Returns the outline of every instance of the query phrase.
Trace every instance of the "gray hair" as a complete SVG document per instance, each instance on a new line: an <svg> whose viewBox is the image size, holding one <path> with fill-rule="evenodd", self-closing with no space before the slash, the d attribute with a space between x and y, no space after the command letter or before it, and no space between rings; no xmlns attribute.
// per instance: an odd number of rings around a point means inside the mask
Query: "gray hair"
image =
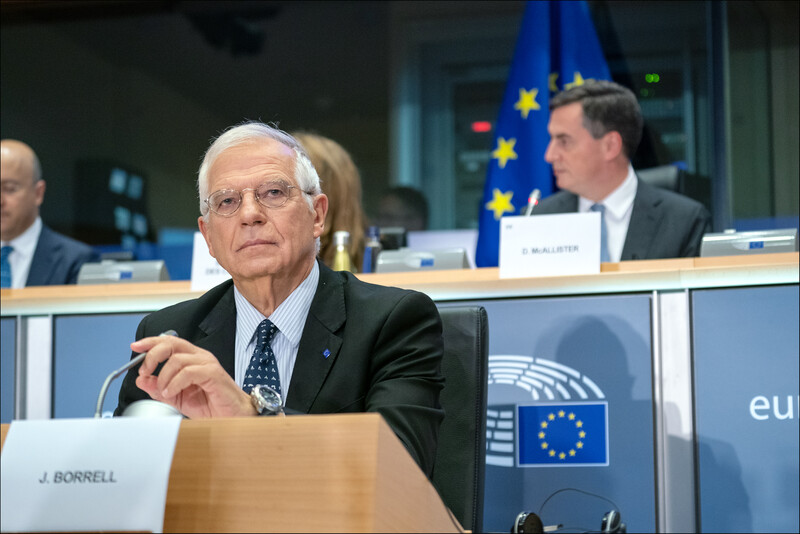
<svg viewBox="0 0 800 534"><path fill-rule="evenodd" d="M636 98L632 91L625 87L610 81L588 80L583 84L557 94L550 101L550 110L577 102L581 103L584 117L583 125L596 140L611 131L617 131L621 136L624 152L628 159L632 158L641 140L643 125L643 119L640 107Z"/></svg>
<svg viewBox="0 0 800 534"><path fill-rule="evenodd" d="M305 150L295 138L286 132L273 126L256 121L247 121L241 124L228 128L225 132L215 139L206 152L198 173L198 190L200 211L205 220L209 218L209 210L205 200L209 197L208 173L217 158L225 151L233 147L263 139L272 139L292 149L295 154L295 162L294 177L299 188L310 195L316 195L321 194L320 179L310 159ZM310 196L306 196L306 202L313 213L313 200Z"/></svg>

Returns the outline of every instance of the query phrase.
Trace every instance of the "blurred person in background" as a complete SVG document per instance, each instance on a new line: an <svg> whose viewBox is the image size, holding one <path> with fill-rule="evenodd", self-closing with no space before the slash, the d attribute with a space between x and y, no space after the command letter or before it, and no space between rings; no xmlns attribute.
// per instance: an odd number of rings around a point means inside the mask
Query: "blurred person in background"
<svg viewBox="0 0 800 534"><path fill-rule="evenodd" d="M60 234L44 225L38 213L44 197L46 187L38 157L30 146L18 140L4 139L0 143L0 231L2 254L0 261L2 265L1 287L6 288L19 288L30 286L74 284L77 280L79 271L84 262L99 261L96 252L89 246Z"/></svg>
<svg viewBox="0 0 800 534"><path fill-rule="evenodd" d="M365 241L365 232L366 220L362 206L362 191L360 174L351 157L345 149L335 141L317 134L305 132L293 132L292 134L303 146L319 175L323 192L329 198L329 206L324 230L320 238L321 243L319 257L327 266L333 267L336 247L333 241L333 234L338 231L346 231L350 233L349 248L350 261L354 271L360 270L363 260Z"/></svg>
<svg viewBox="0 0 800 534"><path fill-rule="evenodd" d="M427 229L428 221L428 203L423 193L416 189L404 186L399 186L388 189L384 192L379 201L379 212L374 219L374 223L383 228L390 227L402 228L408 231L422 231Z"/></svg>

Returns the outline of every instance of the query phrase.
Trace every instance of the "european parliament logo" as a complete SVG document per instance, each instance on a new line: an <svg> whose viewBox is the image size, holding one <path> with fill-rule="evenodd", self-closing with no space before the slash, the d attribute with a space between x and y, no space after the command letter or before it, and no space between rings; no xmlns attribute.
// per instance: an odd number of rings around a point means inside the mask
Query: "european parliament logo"
<svg viewBox="0 0 800 534"><path fill-rule="evenodd" d="M591 379L572 368L550 360L525 356L492 356L489 363L489 384L516 386L521 395L519 404L490 406L487 413L487 464L506 467L609 466L608 404L602 391Z"/></svg>

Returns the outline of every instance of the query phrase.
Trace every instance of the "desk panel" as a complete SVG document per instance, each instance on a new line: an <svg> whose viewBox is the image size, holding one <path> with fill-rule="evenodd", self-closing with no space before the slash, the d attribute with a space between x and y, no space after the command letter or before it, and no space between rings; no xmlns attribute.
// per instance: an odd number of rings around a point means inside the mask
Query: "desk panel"
<svg viewBox="0 0 800 534"><path fill-rule="evenodd" d="M655 480L653 379L651 335L651 294L631 295L471 301L486 307L489 321L489 377L487 431L487 456L484 530L498 532L507 531L517 514L525 510L538 513L546 525L559 524L583 531L599 530L603 514L618 506L630 532L656 532L656 485ZM597 421L586 408L596 408L601 419ZM532 413L533 407L544 408L544 412Z"/></svg>
<svg viewBox="0 0 800 534"><path fill-rule="evenodd" d="M798 285L754 288L695 290L692 296L694 343L696 432L699 476L699 517L702 532L798 532L800 472L798 440L799 432L798 393L800 389L798 325Z"/></svg>
<svg viewBox="0 0 800 534"><path fill-rule="evenodd" d="M94 414L98 395L107 376L130 361L130 344L135 338L136 329L145 314L131 314L59 316L54 319L53 411L53 418L69 418L90 417ZM103 416L111 416L117 405L119 392L123 377L119 377L109 387L103 408Z"/></svg>
<svg viewBox="0 0 800 534"><path fill-rule="evenodd" d="M15 375L16 367L15 363L16 349L16 341L15 336L16 322L16 318L2 318L0 321L0 423L10 423L13 418L14 412L16 387L15 386Z"/></svg>

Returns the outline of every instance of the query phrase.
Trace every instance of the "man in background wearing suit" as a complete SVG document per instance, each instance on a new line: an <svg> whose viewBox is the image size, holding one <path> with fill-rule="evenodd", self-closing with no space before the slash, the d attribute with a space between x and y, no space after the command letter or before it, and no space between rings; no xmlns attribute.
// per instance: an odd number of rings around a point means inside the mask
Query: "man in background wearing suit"
<svg viewBox="0 0 800 534"><path fill-rule="evenodd" d="M25 143L10 139L3 139L0 143L0 236L2 242L2 287L19 288L29 286L74 284L77 280L79 270L83 263L98 260L97 255L91 247L55 232L43 224L38 211L43 201L46 183L42 180L40 163L34 151Z"/></svg>
<svg viewBox="0 0 800 534"><path fill-rule="evenodd" d="M651 186L638 179L630 163L642 137L643 120L638 102L631 91L613 82L592 80L558 94L550 102L551 114L548 129L551 139L545 154L545 160L552 165L560 191L542 200L532 213L541 214L600 211L606 247L602 261L634 260L698 256L703 235L710 230L710 215L702 204L679 194Z"/></svg>
<svg viewBox="0 0 800 534"><path fill-rule="evenodd" d="M444 415L438 399L443 383L440 367L443 354L442 324L432 299L421 293L363 283L348 272L334 272L316 259L329 201L321 191L319 177L301 145L291 135L262 123L248 122L225 131L209 148L200 167L198 182L201 215L197 222L212 255L233 278L197 298L150 314L141 322L132 349L134 353L148 352L141 365L133 368L124 379L115 414L120 415L131 402L149 397L170 404L189 418L258 416L265 385L281 393L287 409L303 413L379 412L428 476L432 475L439 425ZM180 337L158 335L173 328Z"/></svg>

